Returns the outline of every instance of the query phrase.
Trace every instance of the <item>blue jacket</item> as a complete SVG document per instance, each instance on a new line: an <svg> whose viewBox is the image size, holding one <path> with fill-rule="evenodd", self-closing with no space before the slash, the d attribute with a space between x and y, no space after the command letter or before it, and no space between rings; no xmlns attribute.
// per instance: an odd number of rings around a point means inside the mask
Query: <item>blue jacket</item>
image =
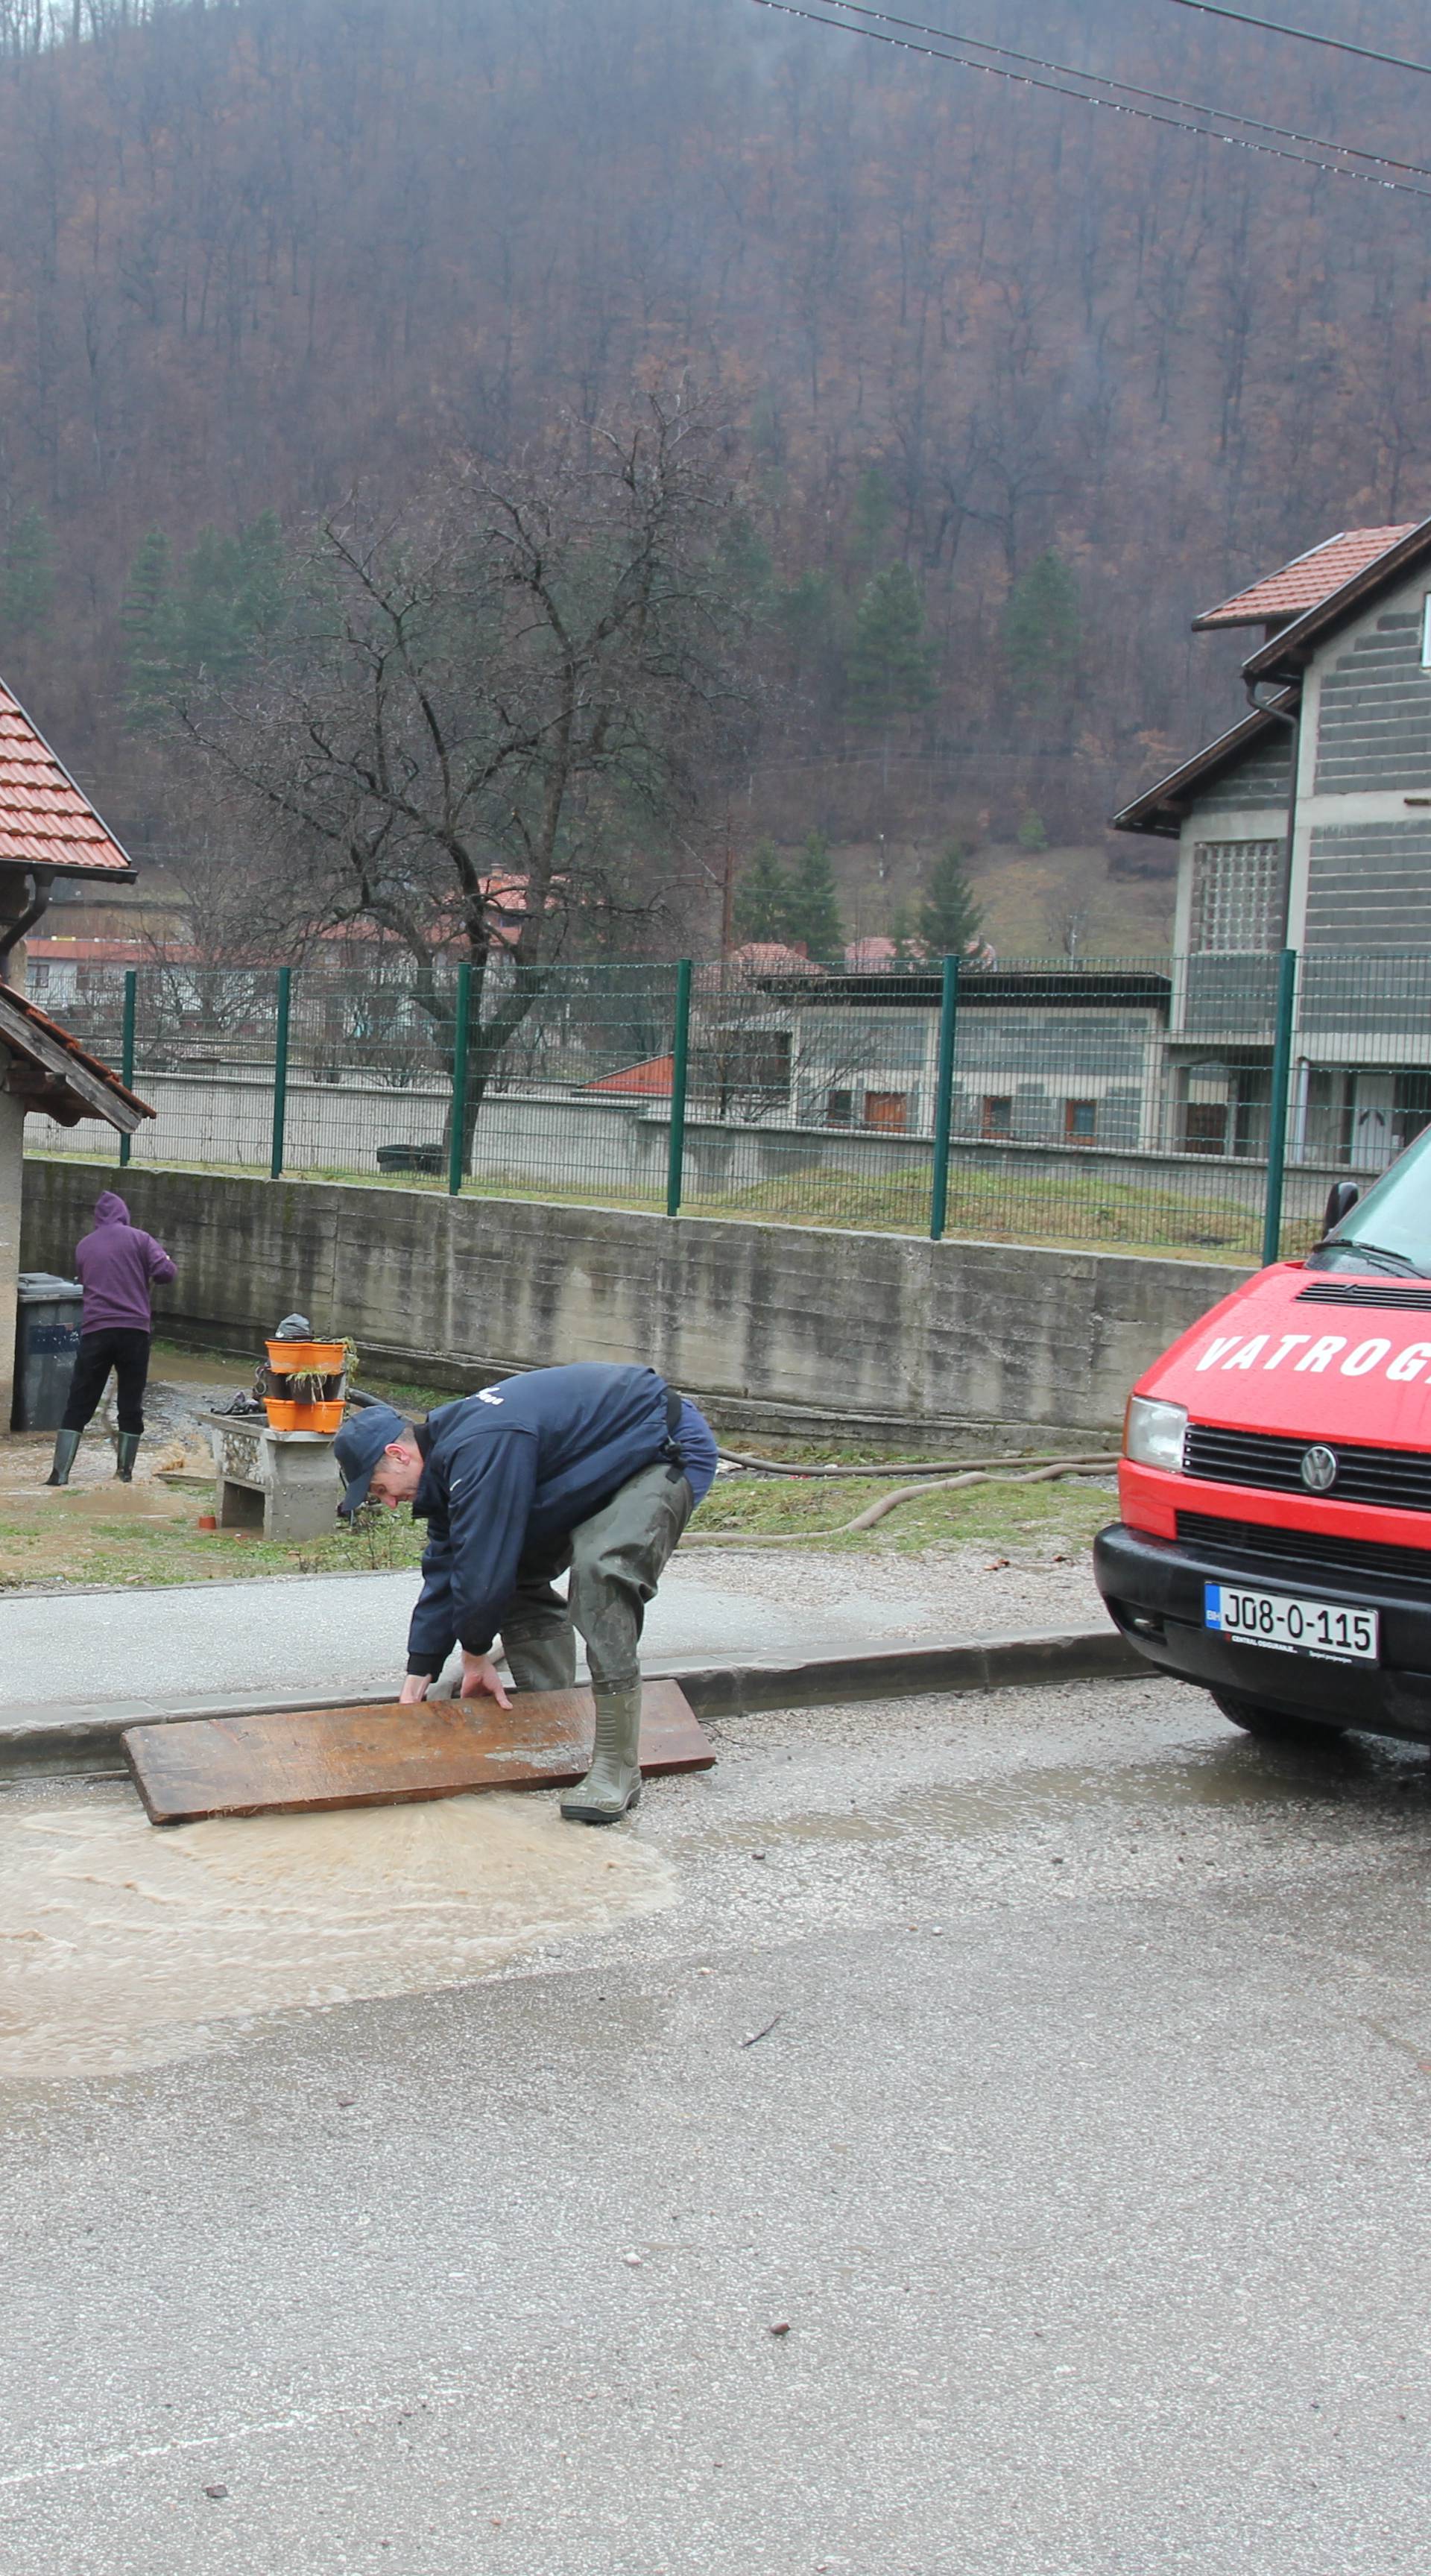
<svg viewBox="0 0 1431 2576"><path fill-rule="evenodd" d="M414 1516L428 1521L429 1540L422 1559L424 1582L410 1625L408 1671L439 1673L455 1641L474 1654L489 1652L526 1548L552 1549L644 1466L678 1454L667 1428L669 1390L651 1368L582 1362L524 1373L434 1411L419 1434L425 1470L413 1503Z"/></svg>

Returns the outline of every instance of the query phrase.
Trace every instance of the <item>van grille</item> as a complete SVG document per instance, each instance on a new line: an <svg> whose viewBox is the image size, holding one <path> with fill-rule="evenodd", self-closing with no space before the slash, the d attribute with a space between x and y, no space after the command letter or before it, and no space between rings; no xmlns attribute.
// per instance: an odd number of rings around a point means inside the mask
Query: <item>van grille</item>
<svg viewBox="0 0 1431 2576"><path fill-rule="evenodd" d="M1431 1588L1431 1550L1353 1539L1189 1512L1176 1514L1177 1536L1193 1544L1278 1562L1279 1567L1287 1561L1324 1568L1328 1573L1352 1576L1374 1575Z"/></svg>
<svg viewBox="0 0 1431 2576"><path fill-rule="evenodd" d="M1329 1279L1310 1284L1297 1293L1296 1302L1314 1302L1340 1305L1431 1311L1431 1284L1395 1283L1382 1284L1352 1279L1342 1281Z"/></svg>
<svg viewBox="0 0 1431 2576"><path fill-rule="evenodd" d="M1185 1473L1213 1482L1305 1495L1307 1491L1301 1472L1302 1459L1311 1446L1328 1446L1338 1459L1338 1471L1331 1493L1339 1500L1431 1511L1431 1453L1348 1444L1338 1440L1317 1441L1314 1435L1291 1437L1192 1424L1185 1435L1183 1464Z"/></svg>

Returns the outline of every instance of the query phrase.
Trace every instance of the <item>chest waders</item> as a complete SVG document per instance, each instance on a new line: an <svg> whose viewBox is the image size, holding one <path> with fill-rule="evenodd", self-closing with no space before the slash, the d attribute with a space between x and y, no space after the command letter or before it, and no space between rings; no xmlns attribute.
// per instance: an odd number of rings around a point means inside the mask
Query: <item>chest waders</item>
<svg viewBox="0 0 1431 2576"><path fill-rule="evenodd" d="M570 1620L586 1642L595 1706L593 1761L585 1779L562 1795L559 1808L566 1819L594 1825L612 1824L635 1807L642 1791L639 1759L642 1695L638 1653L645 1608L694 1508L691 1489L673 1445L681 1414L681 1397L669 1394L667 1424L671 1453L629 1479L605 1506L571 1534Z"/></svg>

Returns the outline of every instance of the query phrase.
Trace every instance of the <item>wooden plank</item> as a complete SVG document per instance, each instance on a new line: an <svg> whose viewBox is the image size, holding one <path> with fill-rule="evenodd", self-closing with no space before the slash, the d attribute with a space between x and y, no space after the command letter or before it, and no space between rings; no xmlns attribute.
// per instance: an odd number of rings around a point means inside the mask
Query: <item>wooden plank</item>
<svg viewBox="0 0 1431 2576"><path fill-rule="evenodd" d="M581 1780L588 1766L595 1718L589 1690L515 1693L510 1713L489 1700L426 1702L139 1724L120 1737L145 1808L154 1824L179 1824L219 1815L301 1812L427 1800L488 1789L562 1788ZM643 1776L712 1768L715 1752L676 1682L655 1679L644 1686L640 1753Z"/></svg>

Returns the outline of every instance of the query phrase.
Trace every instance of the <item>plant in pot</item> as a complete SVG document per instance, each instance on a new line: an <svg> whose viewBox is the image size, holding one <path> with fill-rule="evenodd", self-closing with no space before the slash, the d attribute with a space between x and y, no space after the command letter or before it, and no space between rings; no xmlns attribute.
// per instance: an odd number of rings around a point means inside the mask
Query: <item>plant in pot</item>
<svg viewBox="0 0 1431 2576"><path fill-rule="evenodd" d="M342 1423L348 1377L358 1365L358 1352L350 1339L327 1341L270 1339L266 1344L270 1377L282 1384L282 1394L265 1394L265 1407L271 1429L335 1433Z"/></svg>

